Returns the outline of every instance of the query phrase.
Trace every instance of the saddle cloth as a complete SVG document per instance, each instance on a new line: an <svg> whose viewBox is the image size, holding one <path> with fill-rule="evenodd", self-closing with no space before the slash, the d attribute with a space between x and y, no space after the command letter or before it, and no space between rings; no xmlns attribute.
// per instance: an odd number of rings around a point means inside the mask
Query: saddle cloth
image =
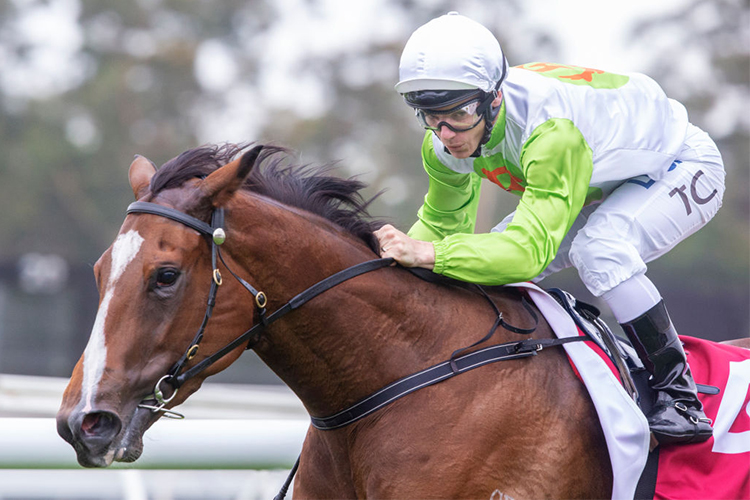
<svg viewBox="0 0 750 500"><path fill-rule="evenodd" d="M714 437L703 443L659 446L649 455L650 432L643 412L622 387L613 365L601 349L592 342L574 342L563 345L567 354L589 393L598 414L605 435L613 472L612 499L630 499L643 496L643 490L637 488L647 463L657 471L652 498L662 499L750 499L750 354L749 350L688 337L681 336L693 376L697 383L721 388L719 394L699 394L707 416L714 422ZM518 283L511 285L524 289L543 315L559 338L579 336L581 332L571 317L552 296L532 283Z"/></svg>

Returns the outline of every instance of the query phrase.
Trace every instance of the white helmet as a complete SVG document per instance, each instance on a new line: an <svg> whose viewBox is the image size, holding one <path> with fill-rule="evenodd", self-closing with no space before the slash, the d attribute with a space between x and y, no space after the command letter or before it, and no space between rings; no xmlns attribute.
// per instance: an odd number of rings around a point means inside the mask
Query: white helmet
<svg viewBox="0 0 750 500"><path fill-rule="evenodd" d="M419 28L412 34L403 51L399 67L399 81L395 88L400 94L426 90L481 90L489 94L497 89L505 76L507 66L503 52L495 36L484 26L456 12L451 12L427 23Z"/></svg>

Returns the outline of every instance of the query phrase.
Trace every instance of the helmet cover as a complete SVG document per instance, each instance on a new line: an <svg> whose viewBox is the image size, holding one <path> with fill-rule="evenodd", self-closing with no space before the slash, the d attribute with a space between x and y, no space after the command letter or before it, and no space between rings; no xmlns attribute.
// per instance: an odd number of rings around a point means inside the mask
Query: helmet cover
<svg viewBox="0 0 750 500"><path fill-rule="evenodd" d="M451 12L427 23L416 30L408 40L402 53L399 68L399 81L395 88L401 94L424 90L458 90L479 89L488 93L496 89L505 72L505 58L498 41L488 29L476 22L455 12Z"/></svg>

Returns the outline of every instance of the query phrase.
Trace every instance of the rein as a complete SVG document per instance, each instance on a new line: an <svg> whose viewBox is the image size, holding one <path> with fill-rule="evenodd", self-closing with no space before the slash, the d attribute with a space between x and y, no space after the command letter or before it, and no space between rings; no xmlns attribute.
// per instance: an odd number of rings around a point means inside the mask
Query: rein
<svg viewBox="0 0 750 500"><path fill-rule="evenodd" d="M388 258L371 260L349 267L322 280L297 295L271 314L266 313L267 297L231 270L223 259L220 248L226 239L224 224L224 210L220 208L214 210L210 224L177 210L153 203L137 201L128 206L127 214L139 213L161 216L181 223L211 238L212 279L204 318L188 349L163 377L156 383L153 394L144 399L138 406L156 412L162 412L167 418L185 418L180 413L165 408L185 382L198 374L244 343L247 349L251 349L259 342L261 334L266 327L320 294L354 277L392 265L395 260ZM479 291L491 305L495 312L496 318L488 333L479 341L453 352L448 360L398 380L334 415L326 417L311 417L311 424L319 430L338 429L359 420L398 399L420 389L490 363L533 356L546 347L558 346L569 342L587 340L588 336L559 339L528 339L491 346L466 354L462 353L479 345L490 339L499 327L524 336L535 332L539 322L538 317L525 298L520 301L534 321L534 327L526 329L519 328L506 323L502 313L482 286L462 283L462 287ZM186 365L196 354L215 305L218 288L222 283L222 277L217 265L219 260L254 298L260 321L227 345L183 372ZM163 382L172 387L173 392L167 398L161 388ZM424 273L414 272L418 276L424 278ZM148 404L152 400L157 404Z"/></svg>

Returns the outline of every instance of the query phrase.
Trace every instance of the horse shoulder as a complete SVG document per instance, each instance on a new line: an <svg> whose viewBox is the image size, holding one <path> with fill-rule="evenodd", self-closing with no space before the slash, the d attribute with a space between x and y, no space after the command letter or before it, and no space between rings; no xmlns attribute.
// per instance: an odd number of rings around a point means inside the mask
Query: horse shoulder
<svg viewBox="0 0 750 500"><path fill-rule="evenodd" d="M352 468L346 452L346 429L331 431L322 431L310 426L301 452L299 468L295 478L293 492L295 498L359 498L352 482Z"/></svg>

